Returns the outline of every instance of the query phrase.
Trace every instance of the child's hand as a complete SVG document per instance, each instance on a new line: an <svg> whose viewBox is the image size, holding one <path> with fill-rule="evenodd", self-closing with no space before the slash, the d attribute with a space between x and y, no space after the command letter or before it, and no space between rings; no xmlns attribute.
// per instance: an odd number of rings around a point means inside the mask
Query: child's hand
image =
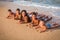
<svg viewBox="0 0 60 40"><path fill-rule="evenodd" d="M22 24L22 22L23 21L19 20L19 23Z"/></svg>
<svg viewBox="0 0 60 40"><path fill-rule="evenodd" d="M32 28L32 24L30 23L26 26L29 26L29 28Z"/></svg>

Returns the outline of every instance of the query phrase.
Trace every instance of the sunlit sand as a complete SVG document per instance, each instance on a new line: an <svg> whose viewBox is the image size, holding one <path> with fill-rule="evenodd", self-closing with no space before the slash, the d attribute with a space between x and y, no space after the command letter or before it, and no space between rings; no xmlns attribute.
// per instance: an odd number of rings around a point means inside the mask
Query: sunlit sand
<svg viewBox="0 0 60 40"><path fill-rule="evenodd" d="M8 19L6 18L8 14L7 11L8 9L12 9L15 13L15 9L18 8L20 8L22 11L22 9L26 9L27 7L27 10L31 12L31 11L35 11L35 7L31 7L27 6L28 7L24 6L18 5L11 2L7 2L0 5L0 40L60 40L60 28L54 29L50 29L45 32L41 33L36 31L34 28L30 28L25 25L27 24L19 24L17 20L12 19ZM39 10L38 12L40 12ZM6 5L3 5L4 4ZM29 9L28 10L28 8L29 8Z"/></svg>

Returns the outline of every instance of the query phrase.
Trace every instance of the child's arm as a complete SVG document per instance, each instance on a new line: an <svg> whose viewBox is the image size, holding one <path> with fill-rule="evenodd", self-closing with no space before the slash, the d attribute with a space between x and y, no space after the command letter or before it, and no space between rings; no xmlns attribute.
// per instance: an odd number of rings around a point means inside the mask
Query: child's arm
<svg viewBox="0 0 60 40"><path fill-rule="evenodd" d="M40 30L40 32L45 32L47 29L47 27L46 27L44 22L39 24Z"/></svg>

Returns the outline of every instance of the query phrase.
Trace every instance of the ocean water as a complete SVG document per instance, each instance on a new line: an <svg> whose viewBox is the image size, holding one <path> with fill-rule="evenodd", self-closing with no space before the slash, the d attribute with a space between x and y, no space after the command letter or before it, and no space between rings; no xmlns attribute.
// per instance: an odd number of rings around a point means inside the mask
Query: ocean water
<svg viewBox="0 0 60 40"><path fill-rule="evenodd" d="M31 0L33 1L29 0L28 1L26 0L24 1L14 1L14 3L20 4L28 6L33 6L39 8L37 7L41 7L43 9L44 7L44 9L48 9L53 12L51 13L53 16L60 17L60 0L37 0L39 1L35 0ZM47 11L48 11L49 10L47 10Z"/></svg>
<svg viewBox="0 0 60 40"><path fill-rule="evenodd" d="M54 18L53 18L53 21L55 21L56 22L57 21L58 23L60 23L60 2L58 2L58 0L57 1L56 0L39 0L38 2L37 0L33 0L33 1L14 1L14 3L16 3L17 5L23 5L23 6L32 6L32 7L36 7L37 10L38 10L38 12L40 11L41 12L41 11L44 11L44 12L49 12L48 15L52 15ZM56 1L55 3L54 1ZM60 0L59 1L60 1Z"/></svg>
<svg viewBox="0 0 60 40"><path fill-rule="evenodd" d="M46 4L56 6L60 6L60 0L24 0L27 1L38 3Z"/></svg>
<svg viewBox="0 0 60 40"><path fill-rule="evenodd" d="M23 9L26 9L27 8L27 10L29 10L32 9L36 11L39 13L39 12L42 13L42 12L47 12L47 14L45 13L46 15L49 15L54 17L54 20L53 21L55 20L55 21L58 20L59 23L60 23L60 2L55 2L53 1L52 2L47 0L42 0L42 1L21 1L19 0L19 1L17 1L15 0L15 1L13 1L14 4L17 4L17 7L18 5L23 6ZM0 6L3 6L4 5L4 2L3 1L2 2L0 1ZM5 2L5 5L6 5L6 2ZM26 8L24 8L24 5ZM28 6L28 8L26 6ZM1 4L1 3L3 3ZM20 7L19 7L20 8ZM21 7L22 8L22 7ZM49 13L48 12L49 12ZM55 20L56 19L56 20Z"/></svg>

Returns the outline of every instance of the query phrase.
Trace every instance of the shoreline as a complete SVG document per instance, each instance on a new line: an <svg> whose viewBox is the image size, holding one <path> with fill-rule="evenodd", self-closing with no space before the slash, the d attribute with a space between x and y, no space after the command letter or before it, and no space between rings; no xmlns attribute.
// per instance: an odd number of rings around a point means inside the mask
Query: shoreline
<svg viewBox="0 0 60 40"><path fill-rule="evenodd" d="M7 15L8 15L7 11L8 9L12 9L14 13L16 9L16 8L20 8L21 10L25 9L29 12L34 11L36 11L40 13L46 13L47 15L53 16L49 14L48 14L49 10L45 12L46 11L42 11L42 8L37 8L36 10L36 7L29 6L31 7L27 6L28 7L24 6L15 4L16 3L6 2L8 3L3 3L3 4L0 8L0 40L60 40L60 28L52 29L50 29L43 33L37 32L33 27L32 29L27 27L26 24L18 24L18 21L11 19L6 19ZM60 20L59 19L59 21L60 21Z"/></svg>

